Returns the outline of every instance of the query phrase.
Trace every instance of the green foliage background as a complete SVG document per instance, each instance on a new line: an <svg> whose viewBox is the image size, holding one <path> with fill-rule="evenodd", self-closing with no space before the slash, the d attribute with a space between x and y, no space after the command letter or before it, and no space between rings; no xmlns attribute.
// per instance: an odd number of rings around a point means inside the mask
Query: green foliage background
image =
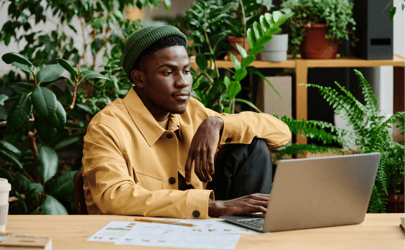
<svg viewBox="0 0 405 250"><path fill-rule="evenodd" d="M134 6L133 0L22 0L18 1L0 0L0 4L8 6L9 21L1 27L0 42L7 45L14 41L28 43L19 53L11 52L2 55L2 60L22 71L22 75L14 70L3 76L0 86L12 91L12 96L0 95L0 177L7 178L12 185L10 196L17 198L10 205L10 213L32 214L75 214L73 198L73 176L81 167L83 139L88 123L95 114L115 99L124 97L132 84L127 80L120 63L121 56L126 37L143 25L140 19L132 22L125 17L125 6ZM220 112L233 113L236 101L245 103L260 113L255 105L248 100L237 98L242 88L240 82L250 73L258 75L271 84L252 64L256 59L255 55L264 50L264 44L272 39L272 35L280 31L279 26L292 20L295 14L275 11L261 15L259 9L270 1L241 0L225 1L214 0L206 1L198 0L184 15L185 22L180 26L194 42L191 49L199 69L192 72L194 78L193 95L207 107ZM400 112L388 119L379 115L377 101L364 77L357 71L367 104L362 104L336 82L339 91L312 84L307 86L318 88L321 94L353 127L355 132L350 132L321 121L298 121L285 117L279 118L288 124L293 133L320 140L327 144L334 141L344 146L351 142L357 146L356 153L381 152L382 158L369 208L369 212L385 212L387 190L400 191L404 172L404 144L393 142L390 128L396 123L404 132L404 113ZM340 148L293 144L278 151L274 159L309 152L315 153L326 152L344 153ZM215 62L220 55L216 50L219 43L226 49L224 53L234 50L243 57L240 62L231 53L231 58L234 69L219 69ZM251 48L247 51L239 45L236 50L218 39L238 32L244 35ZM57 22L56 28L48 33L34 31L34 26L48 22L45 11L50 11ZM159 0L143 0L135 2L138 7L153 7L159 5ZM74 38L83 33L88 34L83 50L78 48ZM101 52L104 65L96 65L96 58ZM237 32L231 27L236 24L243 28ZM84 55L88 49L92 52L90 60ZM170 1L163 0L166 9L170 9ZM73 27L74 20L79 23L81 27ZM7 105L12 107L10 111L5 110ZM29 18L34 19L34 24L29 22ZM234 3L240 4L235 10ZM346 134L351 140L344 139Z"/></svg>

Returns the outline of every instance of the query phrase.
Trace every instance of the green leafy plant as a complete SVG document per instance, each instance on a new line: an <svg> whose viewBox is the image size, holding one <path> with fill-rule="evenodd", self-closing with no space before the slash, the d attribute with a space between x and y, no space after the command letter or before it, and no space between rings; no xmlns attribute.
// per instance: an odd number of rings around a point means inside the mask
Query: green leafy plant
<svg viewBox="0 0 405 250"><path fill-rule="evenodd" d="M12 185L11 196L19 199L10 205L10 211L16 213L65 214L69 213L65 206L70 203L73 193L73 178L75 171L81 167L80 161L83 137L90 118L96 111L81 98L77 98L77 89L79 85L86 81L94 85L114 82L114 78L88 69L76 69L63 59L58 59L59 64L52 64L39 67L35 67L28 59L18 53L10 52L1 56L4 62L14 65L30 74L32 81L15 83L19 88L15 95L9 98L5 95L1 95L2 104L12 103L12 107L9 113L5 112L1 118L7 120L1 123L2 133L6 135L0 142L1 165L0 176L7 178ZM60 78L68 81L73 88L73 92L67 87L63 90L55 85ZM67 157L60 157L69 150L76 149ZM106 101L98 106L98 110L106 105ZM64 77L66 71L70 73L71 77ZM3 104L0 109L4 110Z"/></svg>
<svg viewBox="0 0 405 250"><path fill-rule="evenodd" d="M294 17L288 20L287 25L287 32L290 36L289 43L289 52L295 57L299 52L299 46L306 34L305 27L310 27L311 25L316 23L325 24L330 28L326 37L332 41L338 41L340 42L344 39L349 39L349 33L352 37L352 47L357 40L354 35L355 26L356 24L352 16L353 3L348 0L287 0L281 4L281 7L290 9L295 13Z"/></svg>
<svg viewBox="0 0 405 250"><path fill-rule="evenodd" d="M228 30L224 30L210 38L211 27L215 28L220 26L224 23L222 10L228 7L219 7L215 1L206 2L201 0L196 2L186 15L191 15L196 18L195 23L191 23L191 37L196 43L194 46L197 51L195 59L198 66L198 71L192 70L192 74L194 78L193 95L207 107L220 112L233 113L235 109L235 102L239 102L244 103L259 111L254 104L247 100L236 97L242 88L240 81L244 79L249 72L255 73L267 81L272 86L270 82L254 67L249 65L256 60L255 55L261 52L265 49L264 44L271 40L273 35L279 31L279 26L292 16L292 13L284 14L280 12L268 13L260 17L259 22L254 22L251 28L247 30L247 38L251 49L247 51L239 45L237 45L238 51L229 45L228 49L237 51L242 57L242 62L239 62L233 54L230 55L234 69L219 69L216 64L216 60L219 55L216 52L220 39L215 43L211 41L217 37L222 38L233 31ZM202 52L200 48L204 45L208 46L208 52Z"/></svg>
<svg viewBox="0 0 405 250"><path fill-rule="evenodd" d="M359 70L354 70L360 81L363 95L366 103L364 104L357 100L353 95L337 82L335 83L339 91L330 87L326 87L313 84L307 84L308 87L318 88L322 96L334 109L337 114L347 121L347 125L353 127L353 132L348 130L338 128L332 124L319 121L307 121L303 120L299 121L284 116L280 119L287 123L291 131L296 134L301 134L306 137L315 138L326 144L333 142L337 142L350 150L345 151L340 148L334 148L310 144L306 145L295 144L287 146L279 151L275 156L275 160L281 159L284 155L291 155L307 153L317 153L332 152L336 154L353 153L368 153L377 152L381 153L381 158L379 167L368 210L370 212L385 212L386 208L387 200L386 196L390 190L396 194L402 191L404 172L404 141L394 143L391 129L394 124L400 129L402 135L404 135L404 112L398 112L387 119L384 115L380 115L380 111L377 105L378 101L372 91L371 87Z"/></svg>
<svg viewBox="0 0 405 250"><path fill-rule="evenodd" d="M224 21L228 28L231 32L232 36L239 37L246 37L246 33L249 28L252 27L253 23L259 21L260 16L264 14L264 7L268 9L272 4L272 0L225 0L224 3L231 4L230 10L231 18L225 19Z"/></svg>
<svg viewBox="0 0 405 250"><path fill-rule="evenodd" d="M55 64L58 57L70 61L75 65L80 64L90 68L97 69L99 65L96 65L98 56L103 53L107 57L112 57L121 51L124 44L124 38L140 25L139 20L133 22L126 17L127 8L150 6L157 6L161 0L144 0L140 1L126 0L51 0L44 1L38 0L26 0L22 1L0 0L1 6L8 5L8 21L1 27L0 42L8 46L13 38L16 43L26 42L24 49L18 52L25 56L36 65L49 64ZM38 31L34 27L42 23L47 27L55 27L48 32ZM163 0L165 7L170 9L170 0ZM91 57L86 56L87 50L91 50Z"/></svg>
<svg viewBox="0 0 405 250"><path fill-rule="evenodd" d="M12 185L10 209L11 213L29 213L58 214L75 213L75 206L73 200L73 176L81 167L83 140L88 124L92 117L109 103L119 97L124 97L131 86L121 66L120 61L126 37L143 25L140 19L132 22L125 17L126 6L134 6L134 1L122 0L39 1L35 0L17 1L2 0L1 4L7 6L9 19L3 26L0 36L0 41L7 45L13 40L27 43L23 50L18 53L13 52L2 55L3 61L22 71L13 70L3 76L0 82L0 87L11 90L11 94L0 96L0 177L7 178ZM34 31L35 26L42 22L47 23L51 18L57 27L48 33ZM136 6L158 6L159 0L136 1ZM76 43L76 38L79 33L88 34L83 44ZM102 55L103 65L95 65L95 58ZM88 62L85 56L85 50L90 50L92 56ZM165 8L170 7L170 0L164 0ZM45 15L45 10L52 10L52 14ZM82 25L74 25L74 19ZM96 73L95 68L102 71Z"/></svg>

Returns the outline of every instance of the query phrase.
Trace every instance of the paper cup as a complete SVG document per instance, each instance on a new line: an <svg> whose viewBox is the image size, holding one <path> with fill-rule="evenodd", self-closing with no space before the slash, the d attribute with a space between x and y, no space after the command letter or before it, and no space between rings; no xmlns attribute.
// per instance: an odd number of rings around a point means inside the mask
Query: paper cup
<svg viewBox="0 0 405 250"><path fill-rule="evenodd" d="M8 203L9 193L11 189L11 185L9 184L7 179L1 178L0 179L0 232L2 232L4 233L6 229L7 219L9 205Z"/></svg>

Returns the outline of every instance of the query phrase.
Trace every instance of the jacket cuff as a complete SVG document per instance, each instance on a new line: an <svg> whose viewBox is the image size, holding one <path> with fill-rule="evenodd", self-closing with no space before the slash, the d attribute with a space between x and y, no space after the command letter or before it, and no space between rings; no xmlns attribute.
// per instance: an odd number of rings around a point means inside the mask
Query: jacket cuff
<svg viewBox="0 0 405 250"><path fill-rule="evenodd" d="M240 119L238 116L234 115L228 115L226 116L221 116L219 117L223 119L224 123L221 139L219 143L219 145L221 145L233 143L241 143L241 126Z"/></svg>
<svg viewBox="0 0 405 250"><path fill-rule="evenodd" d="M187 196L186 201L186 219L205 219L209 218L208 213L208 201L214 199L214 194L212 190L194 189L190 189Z"/></svg>

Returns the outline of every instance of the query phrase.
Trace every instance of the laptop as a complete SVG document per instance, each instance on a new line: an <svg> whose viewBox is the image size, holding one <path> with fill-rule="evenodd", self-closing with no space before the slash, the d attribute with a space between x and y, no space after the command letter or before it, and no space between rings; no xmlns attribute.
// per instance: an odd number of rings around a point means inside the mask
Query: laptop
<svg viewBox="0 0 405 250"><path fill-rule="evenodd" d="M356 224L363 222L367 211L381 156L379 152L366 154L349 155L315 158L284 160L279 162L276 171L270 198L266 214L261 216L221 216L225 221L261 232L272 232L301 229Z"/></svg>

